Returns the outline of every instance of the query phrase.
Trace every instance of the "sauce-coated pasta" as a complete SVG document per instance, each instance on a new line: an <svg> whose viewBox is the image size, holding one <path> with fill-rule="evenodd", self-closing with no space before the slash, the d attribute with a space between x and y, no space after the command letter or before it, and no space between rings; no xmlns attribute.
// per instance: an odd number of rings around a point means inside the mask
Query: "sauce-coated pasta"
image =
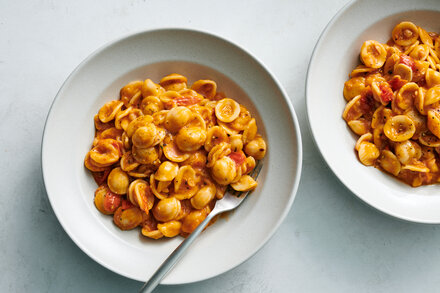
<svg viewBox="0 0 440 293"><path fill-rule="evenodd" d="M440 45L440 36L436 33L428 32L413 23L406 21L396 25L391 33L391 39L385 44L372 40L365 41L360 52L361 65L357 66L349 75L350 79L345 82L343 93L347 103L342 116L351 130L359 136L355 149L362 164L375 167L392 175L414 187L440 182ZM253 147L254 141L245 146L249 149ZM256 160L259 154L251 151Z"/></svg>
<svg viewBox="0 0 440 293"><path fill-rule="evenodd" d="M98 185L95 195L95 206L102 214L113 215L114 222L121 230L129 230L140 226L143 235L153 239L180 235L185 236L192 232L206 217L214 207L216 201L222 199L228 186L238 191L249 191L257 187L257 182L248 175L254 168L257 160L261 160L266 155L266 142L258 132L256 121L245 107L234 100L217 91L217 84L211 80L198 80L189 87L187 78L179 74L171 74L162 78L157 85L151 79L130 82L120 90L120 99L105 103L94 118L96 132L91 150L87 154L84 161L85 167L91 171Z"/></svg>

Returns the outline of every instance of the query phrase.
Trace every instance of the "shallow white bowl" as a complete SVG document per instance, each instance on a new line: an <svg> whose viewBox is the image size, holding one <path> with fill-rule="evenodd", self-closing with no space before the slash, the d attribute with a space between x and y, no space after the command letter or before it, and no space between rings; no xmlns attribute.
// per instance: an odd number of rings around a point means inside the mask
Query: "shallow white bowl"
<svg viewBox="0 0 440 293"><path fill-rule="evenodd" d="M352 69L359 63L359 54L362 43L366 40L374 39L384 43L389 39L393 27L398 23L404 20L409 20L428 30L440 32L440 3L435 0L412 0L396 1L369 0L352 2L343 8L331 21L322 34L315 48L309 67L306 86L306 100L309 124L316 143L320 151L327 163L339 179L355 194L365 202L387 214L410 221L426 223L440 223L440 185L435 185L413 188L391 177L372 167L366 167L358 161L354 148L357 137L349 130L341 116L346 104L342 94L344 83Z"/></svg>
<svg viewBox="0 0 440 293"><path fill-rule="evenodd" d="M90 147L94 135L93 116L105 102L117 98L121 87L132 80L151 78L156 81L165 75L176 72L186 75L191 83L199 79L212 79L216 81L220 91L246 105L257 118L259 130L268 142L268 149L258 187L240 207L227 218L219 220L205 231L163 281L164 284L175 284L199 281L218 275L242 263L256 252L273 234L288 212L294 199L300 178L302 155L300 133L296 116L288 97L280 85L264 66L247 52L228 41L206 33L180 29L164 29L135 34L109 44L94 53L78 66L63 85L54 101L47 119L42 144L42 162L44 179L48 195L54 211L63 227L75 243L92 258L104 266L124 276L141 281L147 280L178 244L182 241L181 237L156 241L143 237L138 229L130 231L121 231L112 223L112 218L99 213L93 203L95 184L90 173L83 167L83 159Z"/></svg>

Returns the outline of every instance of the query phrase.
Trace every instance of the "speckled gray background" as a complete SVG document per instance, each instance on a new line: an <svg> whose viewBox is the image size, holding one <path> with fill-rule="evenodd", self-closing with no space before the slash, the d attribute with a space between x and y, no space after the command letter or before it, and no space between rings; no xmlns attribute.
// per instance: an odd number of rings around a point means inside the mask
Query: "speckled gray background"
<svg viewBox="0 0 440 293"><path fill-rule="evenodd" d="M14 1L0 0L0 188L0 292L136 292L142 284L120 276L95 263L76 246L62 229L51 208L44 188L40 167L40 143L45 119L54 96L70 72L90 53L107 42L132 32L167 26L197 28L209 31L232 40L260 58L279 79L290 95L301 124L304 146L304 164L302 181L293 207L282 226L266 246L247 262L224 274L206 281L182 286L160 286L156 292L440 292L440 226L419 225L399 221L382 214L363 204L340 183L326 166L313 143L307 126L304 97L305 74L312 50L322 30L331 18L347 1L343 0L321 1L195 1L85 1L54 1L50 0L28 1Z"/></svg>

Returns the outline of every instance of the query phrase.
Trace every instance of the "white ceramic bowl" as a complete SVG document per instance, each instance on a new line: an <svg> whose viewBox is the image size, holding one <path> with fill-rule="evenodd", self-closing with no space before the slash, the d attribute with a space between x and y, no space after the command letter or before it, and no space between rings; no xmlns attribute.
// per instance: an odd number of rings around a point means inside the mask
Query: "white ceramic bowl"
<svg viewBox="0 0 440 293"><path fill-rule="evenodd" d="M409 20L428 30L440 32L440 3L435 0L414 0L394 1L369 0L352 2L343 8L331 21L322 34L315 48L309 67L306 86L307 106L309 124L316 143L325 160L336 175L350 190L365 202L387 214L410 221L426 223L440 223L440 185L435 185L413 188L387 175L372 167L366 167L358 161L354 148L357 137L353 135L342 118L342 113L346 104L342 94L344 83L352 69L359 63L359 54L362 43L366 40L374 39L384 43L389 39L393 27L398 23L404 20Z"/></svg>
<svg viewBox="0 0 440 293"><path fill-rule="evenodd" d="M288 97L280 85L264 66L247 52L228 41L207 33L181 29L164 29L135 34L109 44L95 52L76 68L61 88L54 101L47 119L42 144L42 162L44 179L48 195L54 211L63 227L76 244L91 257L104 266L124 276L141 281L147 280L163 261L183 239L179 237L156 241L143 237L138 229L130 231L121 231L112 223L112 218L99 213L93 203L95 184L90 173L83 167L83 159L90 147L94 135L93 116L105 102L117 98L121 87L132 80L151 78L156 81L165 75L176 72L186 75L190 82L200 79L212 79L216 81L220 91L246 105L257 118L259 130L268 142L268 149L258 187L240 207L225 219L220 219L203 233L177 265L161 283L176 284L198 281L218 275L242 263L257 251L273 234L288 212L294 199L300 178L302 155L300 133L296 116Z"/></svg>

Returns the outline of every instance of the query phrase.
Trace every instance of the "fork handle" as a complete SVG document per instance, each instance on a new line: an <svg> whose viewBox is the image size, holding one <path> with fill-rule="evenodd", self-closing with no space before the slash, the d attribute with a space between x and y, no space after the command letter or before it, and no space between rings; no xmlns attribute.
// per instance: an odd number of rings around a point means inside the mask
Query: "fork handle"
<svg viewBox="0 0 440 293"><path fill-rule="evenodd" d="M216 215L212 212L207 215L207 216L189 236L183 241L181 243L168 257L162 264L148 281L142 287L139 292L146 293L150 293L158 286L160 282L165 276L174 266L179 260L187 249L194 241L207 225L211 219Z"/></svg>

